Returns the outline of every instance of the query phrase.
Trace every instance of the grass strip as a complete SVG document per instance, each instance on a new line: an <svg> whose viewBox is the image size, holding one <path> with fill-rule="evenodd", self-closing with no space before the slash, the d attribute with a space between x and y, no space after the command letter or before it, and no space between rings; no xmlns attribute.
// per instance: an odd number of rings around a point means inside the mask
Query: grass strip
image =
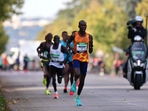
<svg viewBox="0 0 148 111"><path fill-rule="evenodd" d="M7 104L5 100L2 95L1 88L0 89L0 111L8 111Z"/></svg>

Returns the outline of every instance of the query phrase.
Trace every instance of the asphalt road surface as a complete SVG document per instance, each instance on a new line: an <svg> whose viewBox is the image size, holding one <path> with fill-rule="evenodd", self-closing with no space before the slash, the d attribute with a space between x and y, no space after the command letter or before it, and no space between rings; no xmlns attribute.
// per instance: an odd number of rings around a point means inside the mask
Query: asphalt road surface
<svg viewBox="0 0 148 111"><path fill-rule="evenodd" d="M67 93L63 93L63 82L62 80L62 84L58 84L58 88L59 98L57 99L53 99L53 95L54 93L53 88L50 84L51 95L45 95L45 87L42 83L42 79L43 73L39 71L40 72L30 72L26 73L19 71L21 72L15 72L11 71L13 72L0 72L0 83L2 87L3 94L11 111L148 111L148 85L147 83L142 86L140 90L134 90L127 80L122 77L112 76L100 76L96 74L88 74L86 78L85 85L80 97L82 102L82 106L76 106L76 104L74 100L75 95L71 96Z"/></svg>

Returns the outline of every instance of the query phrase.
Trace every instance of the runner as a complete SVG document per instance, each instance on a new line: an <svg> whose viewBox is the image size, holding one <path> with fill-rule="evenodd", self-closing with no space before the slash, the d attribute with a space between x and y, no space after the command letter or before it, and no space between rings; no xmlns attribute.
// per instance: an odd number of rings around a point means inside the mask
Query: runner
<svg viewBox="0 0 148 111"><path fill-rule="evenodd" d="M48 96L50 93L50 91L48 89L50 82L51 74L50 74L49 59L49 54L50 46L54 43L51 42L52 38L52 34L50 33L49 33L45 36L45 40L47 41L41 43L37 49L38 55L41 59L41 66L42 70L44 73L43 81L42 81L45 86L46 84L46 88L45 92Z"/></svg>
<svg viewBox="0 0 148 111"><path fill-rule="evenodd" d="M63 92L66 93L68 92L67 89L68 84L69 80L68 69L69 71L69 66L68 62L64 64L65 66L64 70L63 68L64 80L64 87ZM60 40L60 42L62 45L63 46L68 50L67 42L68 38L68 33L65 31L63 31L62 34L62 40ZM68 55L64 54L64 58L66 58L66 56Z"/></svg>
<svg viewBox="0 0 148 111"><path fill-rule="evenodd" d="M71 85L72 85L74 78L74 70L72 60L72 50L74 46L73 42L71 42L69 48L70 57L69 58L69 63L68 61L69 65L69 69L68 73L70 74L70 81ZM69 93L70 95L74 95L74 94L70 89ZM73 35L76 31L73 31L72 34Z"/></svg>
<svg viewBox="0 0 148 111"><path fill-rule="evenodd" d="M52 78L53 87L55 92L54 97L54 99L57 99L59 96L58 95L56 81L56 73L57 75L58 83L61 84L62 80L63 72L63 68L66 66L63 64L67 63L69 56L69 54L66 48L60 44L60 37L57 35L55 35L54 38L54 43L55 44L51 45L50 50L50 61L49 66L51 66L51 73L53 80ZM67 54L66 58L64 60L64 54Z"/></svg>
<svg viewBox="0 0 148 111"><path fill-rule="evenodd" d="M80 20L82 21L79 21L79 26L78 24L79 30L79 31L74 33L70 38L68 42L69 42L69 43L73 41L74 43L74 47L72 51L73 51L73 58L72 56L73 61L73 65L75 73L75 80L72 85L71 87L71 91L74 92L76 92L76 82L78 79L79 77L80 82L76 96L76 98L75 98L77 106L82 106L82 104L80 100L80 97L79 97L83 88L86 75L88 63L88 52L91 53L92 53L93 49L93 37L89 34L85 32L87 26L85 21L84 20Z"/></svg>

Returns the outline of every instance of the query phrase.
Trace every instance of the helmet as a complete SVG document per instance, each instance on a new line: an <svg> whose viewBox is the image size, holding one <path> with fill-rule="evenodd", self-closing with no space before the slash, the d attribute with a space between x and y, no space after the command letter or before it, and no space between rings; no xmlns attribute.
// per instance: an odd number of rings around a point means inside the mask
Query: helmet
<svg viewBox="0 0 148 111"><path fill-rule="evenodd" d="M135 19L136 22L141 22L142 23L143 22L143 18L140 16L136 16Z"/></svg>

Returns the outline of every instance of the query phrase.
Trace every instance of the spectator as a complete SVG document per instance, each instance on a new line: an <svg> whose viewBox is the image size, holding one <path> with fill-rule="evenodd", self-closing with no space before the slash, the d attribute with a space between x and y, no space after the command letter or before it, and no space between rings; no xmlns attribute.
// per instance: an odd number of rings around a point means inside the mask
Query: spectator
<svg viewBox="0 0 148 111"><path fill-rule="evenodd" d="M0 72L2 70L3 64L3 60L1 56L0 57Z"/></svg>
<svg viewBox="0 0 148 111"><path fill-rule="evenodd" d="M32 68L35 72L36 66L36 62L34 58L32 61Z"/></svg>
<svg viewBox="0 0 148 111"><path fill-rule="evenodd" d="M26 73L28 70L28 65L29 59L27 55L27 53L24 57L23 61L24 63L24 68L23 68Z"/></svg>
<svg viewBox="0 0 148 111"><path fill-rule="evenodd" d="M118 75L121 67L123 64L123 60L117 60L115 64L115 71L116 75Z"/></svg>
<svg viewBox="0 0 148 111"><path fill-rule="evenodd" d="M3 58L3 70L6 71L7 69L8 64L7 55Z"/></svg>

